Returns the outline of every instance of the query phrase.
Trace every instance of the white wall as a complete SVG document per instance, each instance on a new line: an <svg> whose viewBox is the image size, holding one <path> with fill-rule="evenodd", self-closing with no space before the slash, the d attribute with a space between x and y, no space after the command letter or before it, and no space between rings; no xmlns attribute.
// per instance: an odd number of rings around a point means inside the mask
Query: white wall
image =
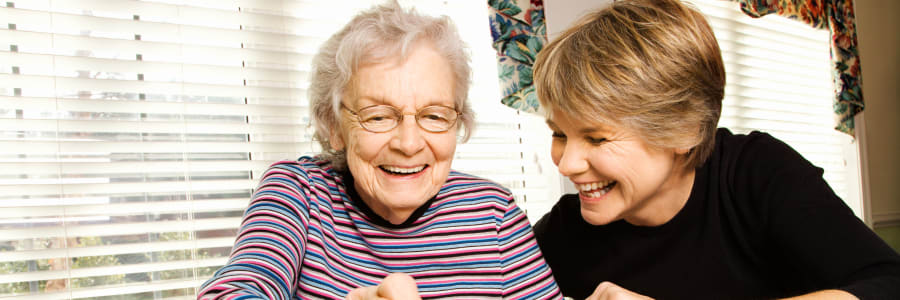
<svg viewBox="0 0 900 300"><path fill-rule="evenodd" d="M544 2L545 14L545 18L547 29L548 39L553 40L562 32L586 13L593 10L598 9L609 4L613 0L548 0Z"/></svg>
<svg viewBox="0 0 900 300"><path fill-rule="evenodd" d="M878 1L858 0L854 2L856 16L864 101L866 106L861 118L857 118L857 134L859 138L863 183L863 193L876 228L881 226L900 225L900 157L900 89L900 20L895 15L900 12L900 1Z"/></svg>

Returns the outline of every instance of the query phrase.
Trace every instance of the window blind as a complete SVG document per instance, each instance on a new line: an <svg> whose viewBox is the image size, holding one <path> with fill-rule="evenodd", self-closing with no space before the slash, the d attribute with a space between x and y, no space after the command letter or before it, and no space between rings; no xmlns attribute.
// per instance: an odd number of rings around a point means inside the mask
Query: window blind
<svg viewBox="0 0 900 300"><path fill-rule="evenodd" d="M320 44L358 11L380 1L244 1L226 0L92 1L22 0L0 3L0 159L0 296L16 299L193 299L196 288L227 260L243 212L260 175L273 161L317 153L319 147L311 139L306 92L310 59ZM474 77L470 98L477 113L478 128L469 142L458 146L453 168L491 178L512 189L519 202L547 198L547 173L534 159L539 149L529 146L524 128L543 123L534 116L524 116L500 104L485 4L475 1L400 1L428 14L447 14L455 19L472 50Z"/></svg>
<svg viewBox="0 0 900 300"><path fill-rule="evenodd" d="M832 66L829 54L829 31L815 29L802 22L775 15L754 19L742 13L737 2L716 0L691 0L706 16L715 33L721 48L727 76L727 81L722 113L719 126L728 128L737 133L747 133L753 130L765 131L787 143L815 165L824 169L824 178L840 197L862 218L859 191L859 178L857 148L852 137L834 130L835 123L831 103L833 97Z"/></svg>

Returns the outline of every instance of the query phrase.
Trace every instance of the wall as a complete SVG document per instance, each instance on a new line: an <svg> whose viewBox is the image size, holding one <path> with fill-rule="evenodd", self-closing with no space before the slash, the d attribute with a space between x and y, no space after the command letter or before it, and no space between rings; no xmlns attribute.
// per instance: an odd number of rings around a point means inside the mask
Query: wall
<svg viewBox="0 0 900 300"><path fill-rule="evenodd" d="M598 9L612 2L612 0L549 0L544 2L546 27L549 40L555 40L556 36L567 28L573 23L586 13L593 10Z"/></svg>
<svg viewBox="0 0 900 300"><path fill-rule="evenodd" d="M857 29L861 62L864 100L866 107L862 117L856 120L863 121L857 127L864 127L864 131L858 133L860 141L860 153L863 163L864 196L867 200L876 232L888 241L892 241L895 249L900 248L900 157L900 110L900 19L896 18L896 13L900 12L900 1L878 1L858 0L854 1L857 20Z"/></svg>

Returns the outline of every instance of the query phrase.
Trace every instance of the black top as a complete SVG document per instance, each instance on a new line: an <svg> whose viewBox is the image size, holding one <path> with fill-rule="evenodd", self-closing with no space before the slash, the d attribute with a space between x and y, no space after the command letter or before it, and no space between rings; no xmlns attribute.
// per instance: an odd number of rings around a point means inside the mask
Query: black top
<svg viewBox="0 0 900 300"><path fill-rule="evenodd" d="M541 249L564 295L578 299L588 297L601 281L609 281L629 290L659 299L761 299L799 295L817 290L834 288L845 290L863 299L900 299L900 256L859 220L822 178L822 169L815 167L786 144L764 133L754 132L747 135L734 135L726 129L718 129L715 150L705 164L697 170L690 198L680 212L665 224L653 227L634 226L622 220L602 226L593 226L581 219L578 195L564 195L551 211L538 221L534 228Z"/></svg>

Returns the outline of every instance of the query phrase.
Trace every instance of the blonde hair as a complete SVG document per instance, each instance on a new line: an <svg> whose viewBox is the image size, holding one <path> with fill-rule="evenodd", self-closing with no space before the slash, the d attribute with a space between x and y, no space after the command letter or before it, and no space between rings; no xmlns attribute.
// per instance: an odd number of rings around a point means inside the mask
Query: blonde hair
<svg viewBox="0 0 900 300"><path fill-rule="evenodd" d="M714 139L724 93L725 71L717 41L712 30L700 12L676 0L628 0L614 2L608 7L589 14L544 48L538 55L534 68L535 86L539 100L548 118L555 108L572 117L623 126L634 131L649 144L656 147L691 149L684 159L685 167L696 168L703 164L714 148Z"/></svg>
<svg viewBox="0 0 900 300"><path fill-rule="evenodd" d="M362 66L396 60L401 62L407 58L411 50L419 43L430 43L449 63L453 77L454 104L460 114L458 125L465 128L461 141L465 142L474 131L474 113L467 99L470 82L471 70L469 64L470 59L466 46L462 41L455 26L447 16L433 17L418 14L413 10L405 10L395 1L391 1L386 4L377 6L360 13L322 45L312 61L312 72L308 93L311 106L311 117L315 126L314 137L323 149L322 156L331 161L336 169L343 170L346 166L345 152L331 149L330 139L335 130L340 130L340 105L342 96L352 87L353 74Z"/></svg>

